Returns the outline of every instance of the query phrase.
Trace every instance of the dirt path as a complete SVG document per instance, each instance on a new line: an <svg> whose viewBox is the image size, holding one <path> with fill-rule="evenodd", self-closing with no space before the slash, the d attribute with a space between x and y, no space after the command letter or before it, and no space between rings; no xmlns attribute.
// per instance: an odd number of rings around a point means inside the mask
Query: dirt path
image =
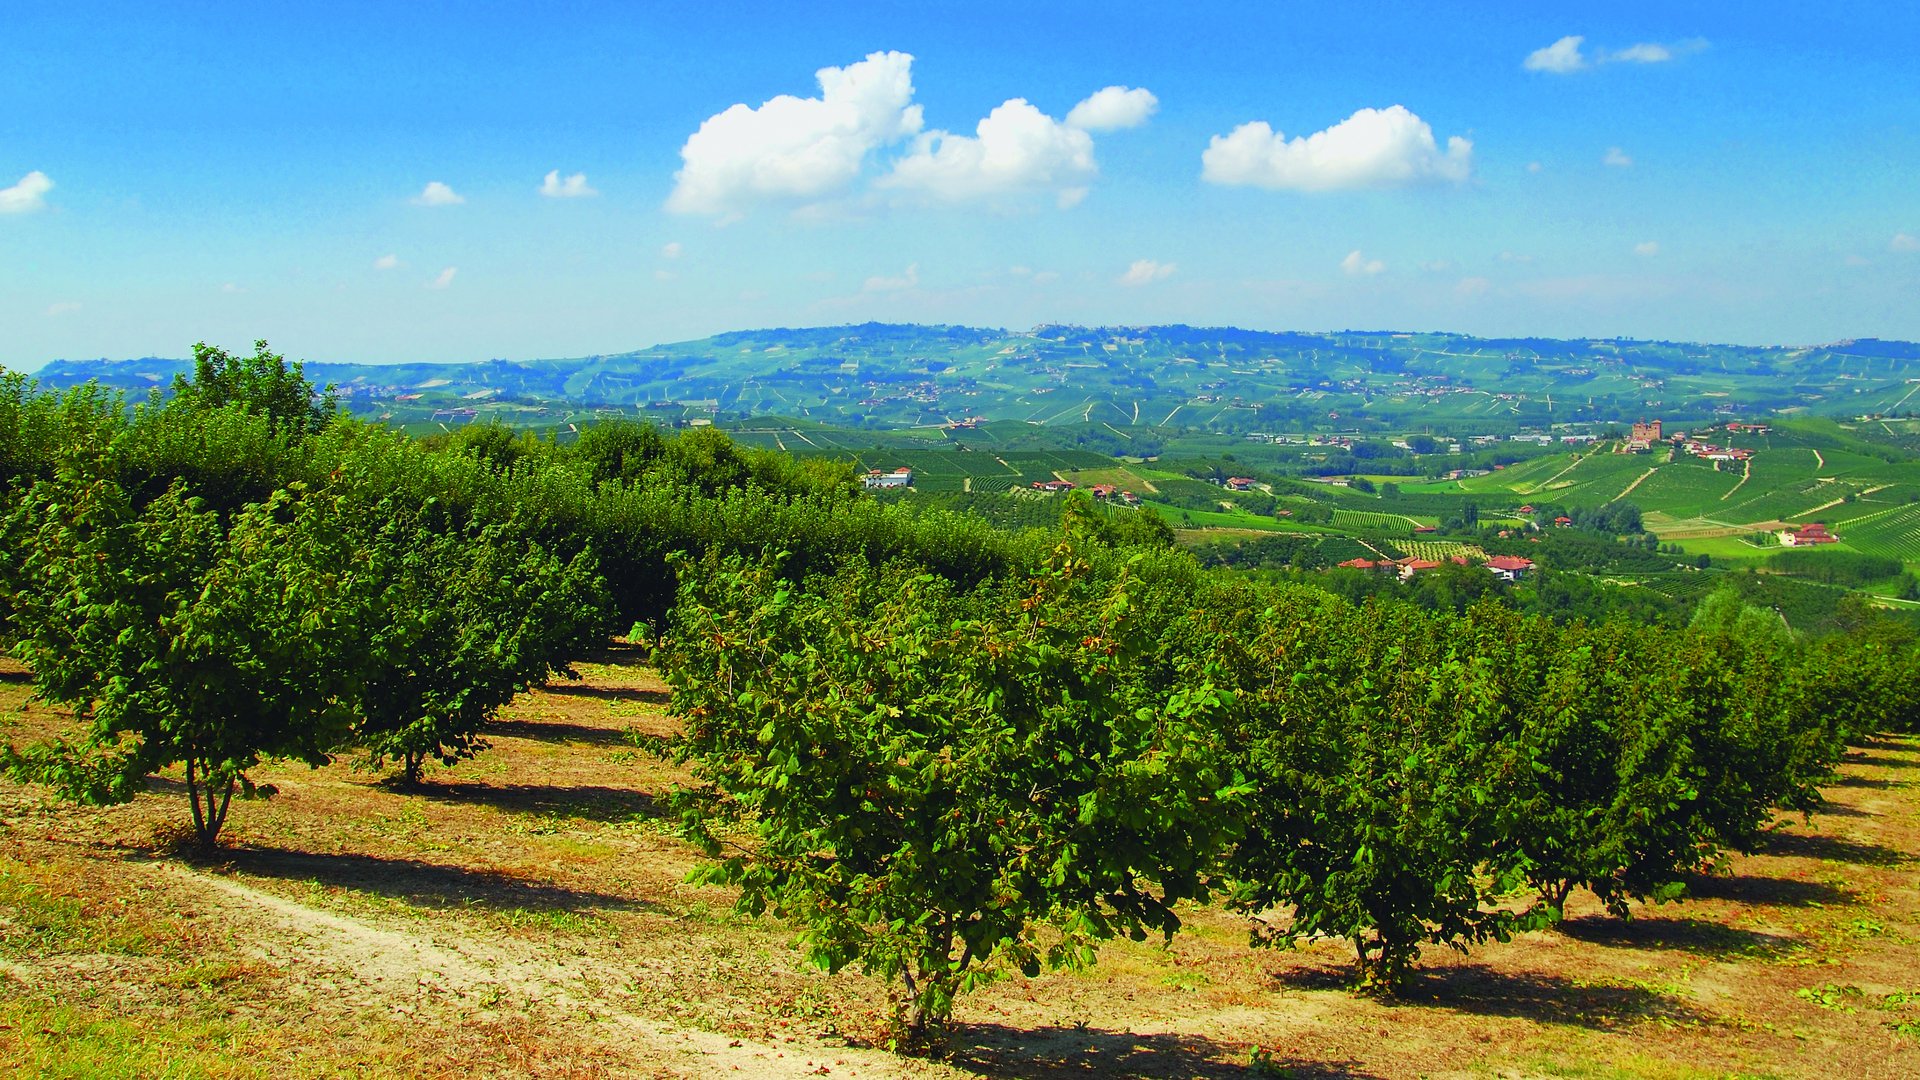
<svg viewBox="0 0 1920 1080"><path fill-rule="evenodd" d="M1633 491L1656 472L1658 467L1656 466L1650 468L1643 474L1631 483L1616 497L1614 501L1623 500Z"/></svg>
<svg viewBox="0 0 1920 1080"><path fill-rule="evenodd" d="M956 1075L945 1067L870 1050L808 1042L783 1047L655 1021L621 1007L637 973L610 968L599 958L557 956L559 950L527 948L508 941L487 941L440 931L429 937L303 904L220 875L168 863L152 863L149 872L198 893L201 906L249 939L260 958L278 967L301 970L328 991L385 1010L405 1011L420 998L441 997L482 1012L547 1011L559 1015L586 1016L619 1029L617 1038L635 1065L686 1077L728 1076L782 1078L842 1075L881 1078L926 1078Z"/></svg>
<svg viewBox="0 0 1920 1080"><path fill-rule="evenodd" d="M1733 488L1721 497L1721 501L1726 501L1736 492L1747 483L1751 476L1752 463L1750 458L1744 462L1743 475Z"/></svg>
<svg viewBox="0 0 1920 1080"><path fill-rule="evenodd" d="M1546 480L1533 485L1527 489L1527 494L1536 493L1546 489L1556 481L1579 466L1584 459L1584 456L1576 456L1570 464Z"/></svg>

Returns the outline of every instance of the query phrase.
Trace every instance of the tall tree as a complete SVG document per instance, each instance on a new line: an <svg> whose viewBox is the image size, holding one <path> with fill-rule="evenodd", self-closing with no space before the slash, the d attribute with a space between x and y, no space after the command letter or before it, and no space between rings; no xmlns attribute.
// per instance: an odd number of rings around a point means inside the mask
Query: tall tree
<svg viewBox="0 0 1920 1080"><path fill-rule="evenodd" d="M344 735L349 678L338 661L365 596L333 500L295 487L241 510L228 525L177 486L139 510L111 480L85 479L39 483L14 510L9 525L33 538L12 595L17 652L31 664L38 689L48 699L74 705L87 726L75 737L4 754L9 770L89 804L127 801L140 791L144 777L175 764L183 766L195 833L203 845L216 841L235 793L254 794L245 771L267 758L289 757L320 765Z"/></svg>

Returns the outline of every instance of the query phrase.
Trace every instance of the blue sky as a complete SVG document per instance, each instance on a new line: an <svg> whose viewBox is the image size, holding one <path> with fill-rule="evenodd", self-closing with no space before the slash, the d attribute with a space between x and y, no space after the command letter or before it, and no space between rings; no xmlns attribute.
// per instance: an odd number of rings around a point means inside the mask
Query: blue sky
<svg viewBox="0 0 1920 1080"><path fill-rule="evenodd" d="M1226 324L1273 329L1394 328L1785 343L1920 335L1920 16L1912 5L1851 5L1837 13L1786 3L1040 5L511 5L363 4L42 5L8 10L0 57L0 365L29 369L56 357L183 355L196 339L239 346L263 335L284 353L319 360L471 360L612 352L730 329L884 319L1027 327L1041 322Z"/></svg>

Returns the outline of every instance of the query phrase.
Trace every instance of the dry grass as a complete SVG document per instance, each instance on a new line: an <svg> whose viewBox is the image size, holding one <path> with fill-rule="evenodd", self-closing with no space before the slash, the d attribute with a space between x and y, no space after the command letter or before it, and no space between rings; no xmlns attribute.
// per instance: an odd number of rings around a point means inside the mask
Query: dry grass
<svg viewBox="0 0 1920 1080"><path fill-rule="evenodd" d="M1812 824L1788 823L1762 853L1736 860L1731 877L1696 882L1695 900L1617 921L1577 903L1564 927L1462 956L1430 951L1414 991L1398 1002L1355 998L1342 988L1348 956L1334 944L1285 953L1249 949L1243 922L1211 908L1187 912L1189 929L1168 945L1116 943L1091 971L1009 980L962 1002L951 1056L943 1062L897 1061L880 1050L887 988L852 973L830 978L806 966L783 925L733 916L728 892L684 884L696 856L656 819L656 798L679 777L627 737L668 733L662 687L632 654L585 666L586 681L528 694L502 718L491 750L409 792L349 764L261 769L282 794L236 808L222 852L206 860L172 846L185 812L176 778L158 777L151 794L128 806L95 811L56 804L44 792L0 781L0 1059L33 1076L699 1076L708 1074L906 1076L1916 1076L1920 1064L1920 935L1920 749L1892 740L1857 751ZM0 740L24 742L68 723L65 713L31 704L18 669L0 669Z"/></svg>

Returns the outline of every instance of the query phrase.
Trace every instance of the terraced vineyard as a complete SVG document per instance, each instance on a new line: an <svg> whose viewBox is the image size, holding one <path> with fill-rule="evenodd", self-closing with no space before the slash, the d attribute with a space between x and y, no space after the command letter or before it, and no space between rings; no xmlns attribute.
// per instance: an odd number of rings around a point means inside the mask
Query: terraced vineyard
<svg viewBox="0 0 1920 1080"><path fill-rule="evenodd" d="M1723 500L1738 488L1745 489L1741 482L1743 471L1738 467L1717 471L1710 466L1689 459L1661 466L1634 490L1628 499L1645 510L1654 510L1691 516Z"/></svg>
<svg viewBox="0 0 1920 1080"><path fill-rule="evenodd" d="M1394 540L1395 545L1414 558L1439 562L1444 562L1458 556L1464 556L1475 561L1485 561L1486 552L1477 545L1458 541L1434 540Z"/></svg>
<svg viewBox="0 0 1920 1080"><path fill-rule="evenodd" d="M1890 510L1882 510L1838 523L1834 529L1846 546L1863 553L1890 556L1908 563L1920 563L1920 502Z"/></svg>
<svg viewBox="0 0 1920 1080"><path fill-rule="evenodd" d="M1337 528L1372 535L1406 536L1416 524L1432 524L1432 521L1423 521L1403 515L1383 512L1336 509L1333 515L1333 525Z"/></svg>

